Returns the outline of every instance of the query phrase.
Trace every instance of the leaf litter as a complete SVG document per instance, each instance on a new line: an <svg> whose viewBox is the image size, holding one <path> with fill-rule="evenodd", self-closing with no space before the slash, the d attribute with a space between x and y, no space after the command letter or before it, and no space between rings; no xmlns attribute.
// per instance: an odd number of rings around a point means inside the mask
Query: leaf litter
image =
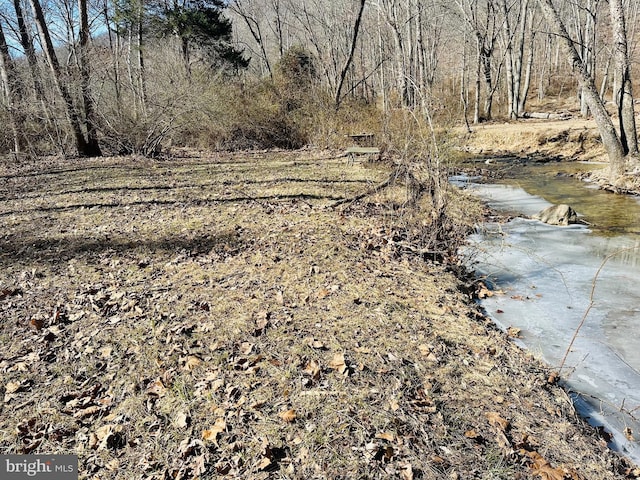
<svg viewBox="0 0 640 480"><path fill-rule="evenodd" d="M388 177L386 165L345 165L344 161L312 150L296 152L249 152L155 160L130 157L58 161L51 159L27 166L3 165L1 175L12 180L2 188L0 252L0 445L4 453L76 453L80 458L80 478L194 479L199 478L402 478L468 478L617 479L637 476L637 469L607 449L605 439L579 419L565 391L547 380L551 370L517 347L477 311L453 261L426 261L421 238L430 238L431 205L410 206L400 185L345 203ZM471 221L480 208L456 193L448 215ZM476 292L490 294L481 284Z"/></svg>

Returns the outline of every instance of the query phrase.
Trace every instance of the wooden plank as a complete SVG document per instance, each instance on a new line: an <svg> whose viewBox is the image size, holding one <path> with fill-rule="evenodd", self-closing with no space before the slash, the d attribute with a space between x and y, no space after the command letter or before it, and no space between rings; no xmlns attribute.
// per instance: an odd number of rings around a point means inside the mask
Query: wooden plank
<svg viewBox="0 0 640 480"><path fill-rule="evenodd" d="M345 153L350 155L367 154L378 154L380 153L380 149L376 147L350 147L346 149Z"/></svg>

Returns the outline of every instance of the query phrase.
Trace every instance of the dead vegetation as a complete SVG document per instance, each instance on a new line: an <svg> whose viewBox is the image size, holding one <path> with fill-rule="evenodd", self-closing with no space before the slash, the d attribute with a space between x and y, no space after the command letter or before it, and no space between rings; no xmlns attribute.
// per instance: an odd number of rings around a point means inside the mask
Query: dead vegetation
<svg viewBox="0 0 640 480"><path fill-rule="evenodd" d="M388 167L359 164L350 167L323 151L243 153L153 161L130 157L4 168L0 197L0 263L0 446L3 453L77 453L80 459L81 478L114 479L276 478L527 479L616 479L634 475L635 470L606 448L606 441L578 419L564 391L546 381L549 370L515 346L480 315L451 269L458 238L480 214L479 207L452 191L440 212L418 168L391 179ZM371 194L346 203L364 192Z"/></svg>
<svg viewBox="0 0 640 480"><path fill-rule="evenodd" d="M565 120L523 120L507 123L496 122L474 126L472 133L464 134L462 140L467 151L472 154L490 155L519 155L531 158L558 158L574 160L595 161L606 160L606 154L602 145L595 123L592 119L572 118Z"/></svg>

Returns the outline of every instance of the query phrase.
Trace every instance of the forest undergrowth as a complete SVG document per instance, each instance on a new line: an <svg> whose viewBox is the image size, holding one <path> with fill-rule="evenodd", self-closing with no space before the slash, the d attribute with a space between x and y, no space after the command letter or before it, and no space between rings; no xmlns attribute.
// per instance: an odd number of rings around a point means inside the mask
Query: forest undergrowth
<svg viewBox="0 0 640 480"><path fill-rule="evenodd" d="M637 477L638 470L607 448L606 439L579 419L565 391L546 382L551 370L518 347L477 310L468 281L458 277L455 252L462 235L483 213L479 205L448 185L444 216L434 210L429 195L417 196L411 182L389 182L391 165L358 161L353 165L327 151L306 150L196 155L153 160L132 157L39 162L28 166L3 165L0 186L0 445L2 453L78 454L81 478L112 479L276 478L527 479L616 479ZM405 178L420 179L420 168Z"/></svg>

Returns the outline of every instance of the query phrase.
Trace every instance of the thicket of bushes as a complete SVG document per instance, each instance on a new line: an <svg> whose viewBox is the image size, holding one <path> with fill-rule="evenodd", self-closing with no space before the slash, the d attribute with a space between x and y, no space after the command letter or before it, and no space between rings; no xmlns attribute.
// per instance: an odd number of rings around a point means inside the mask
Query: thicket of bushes
<svg viewBox="0 0 640 480"><path fill-rule="evenodd" d="M180 58L166 49L149 50L144 97L135 82L127 83L128 72L123 69L117 91L111 61L106 59L94 69L92 90L96 103L101 147L104 154L122 154L135 153L152 156L171 147L181 146L202 149L243 149L298 148L308 145L339 147L346 143L345 134L367 131L380 132L382 125L382 114L376 106L357 99L346 99L337 111L331 93L321 88L312 58L304 49L293 47L274 69L273 76L260 79L217 73L203 65L194 67L188 76ZM26 122L27 151L33 155L56 154L75 155L73 138L69 130L62 103L50 88L45 106L35 99L24 99L20 107ZM0 129L0 150L5 154L13 148L10 128ZM8 125L7 110L0 108L0 123ZM71 76L68 81L72 87L76 84ZM28 79L26 67L22 78ZM77 99L80 92L75 88Z"/></svg>

